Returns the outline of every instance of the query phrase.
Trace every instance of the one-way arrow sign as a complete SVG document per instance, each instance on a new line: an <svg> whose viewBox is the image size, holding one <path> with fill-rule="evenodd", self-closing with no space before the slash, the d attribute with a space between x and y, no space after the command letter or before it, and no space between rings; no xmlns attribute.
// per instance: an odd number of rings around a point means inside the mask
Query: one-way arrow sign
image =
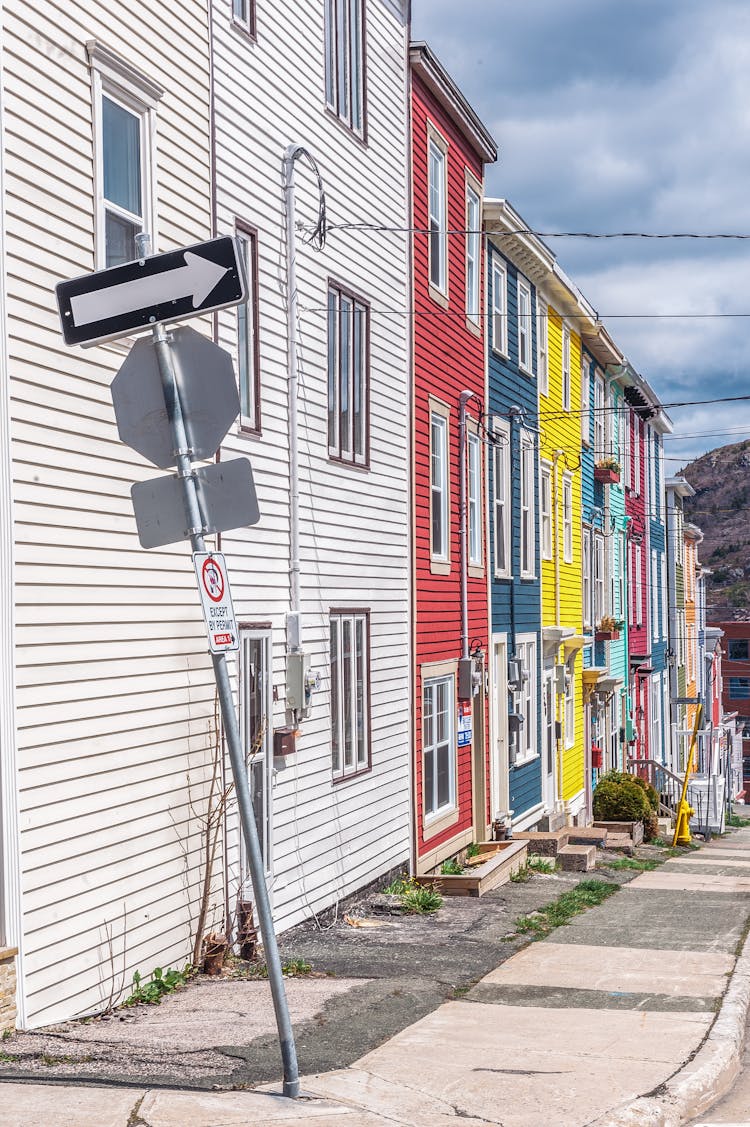
<svg viewBox="0 0 750 1127"><path fill-rule="evenodd" d="M143 330L155 324L183 319L243 302L247 297L247 287L242 259L234 237L225 236L179 250L145 258L58 284L56 290L65 344L88 346Z"/></svg>

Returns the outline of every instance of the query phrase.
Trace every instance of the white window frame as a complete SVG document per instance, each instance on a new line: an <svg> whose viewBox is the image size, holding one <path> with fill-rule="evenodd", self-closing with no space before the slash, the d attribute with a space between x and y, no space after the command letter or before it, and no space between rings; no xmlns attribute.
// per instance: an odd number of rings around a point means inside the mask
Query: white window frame
<svg viewBox="0 0 750 1127"><path fill-rule="evenodd" d="M507 268L493 255L492 264L492 307L491 344L493 351L505 357L508 355L507 308Z"/></svg>
<svg viewBox="0 0 750 1127"><path fill-rule="evenodd" d="M573 479L570 473L564 472L562 476L563 522L563 562L571 565L573 561Z"/></svg>
<svg viewBox="0 0 750 1127"><path fill-rule="evenodd" d="M545 460L541 460L540 465L540 546L542 560L550 561L553 557L552 484L552 464Z"/></svg>
<svg viewBox="0 0 750 1127"><path fill-rule="evenodd" d="M456 679L454 673L448 673L424 678L422 690L422 774L424 823L426 827L440 819L456 808L457 778L456 709ZM432 727L435 738L432 744L428 744L425 736L428 712L428 700L432 705L437 701L439 685L445 685L448 704L445 715L447 722L447 739L437 740L437 725L433 716ZM437 805L437 789L438 771L437 762L439 747L447 745L449 781L449 798L441 806ZM433 793L428 797L427 790L427 781L426 758L428 751L432 751L435 761L433 772Z"/></svg>
<svg viewBox="0 0 750 1127"><path fill-rule="evenodd" d="M607 593L606 570L606 549L604 533L595 529L594 536L593 570L594 574L594 610L595 626L598 626L602 619L607 613L607 604L606 597Z"/></svg>
<svg viewBox="0 0 750 1127"><path fill-rule="evenodd" d="M507 421L495 418L493 422L493 433L495 440L493 447L493 511L494 522L493 537L494 575L499 578L510 578L512 574L511 547L512 491L511 468L510 427ZM504 566L499 565L501 547ZM502 545L499 539L502 530Z"/></svg>
<svg viewBox="0 0 750 1127"><path fill-rule="evenodd" d="M540 395L549 396L549 384L548 309L546 301L542 298L537 288L536 295L537 360L537 373L538 391Z"/></svg>
<svg viewBox="0 0 750 1127"><path fill-rule="evenodd" d="M255 37L255 0L231 0L231 11L232 23L250 36Z"/></svg>
<svg viewBox="0 0 750 1127"><path fill-rule="evenodd" d="M512 744L512 767L519 767L540 756L537 744L537 644L535 635L518 635L516 641L515 656L520 662L524 674L520 690L515 695L518 709L525 720L514 734Z"/></svg>
<svg viewBox="0 0 750 1127"><path fill-rule="evenodd" d="M348 464L367 466L369 458L369 305L363 298L337 283L330 282L327 291L327 380L328 390L327 413L327 433L329 457ZM346 426L341 407L342 389L345 384L347 389L348 406ZM358 433L355 405L359 398L360 405ZM357 333L359 338L359 350L355 349ZM346 359L342 356L346 340Z"/></svg>
<svg viewBox="0 0 750 1127"><path fill-rule="evenodd" d="M238 223L235 227L235 236L244 262L248 284L248 300L237 306L235 323L237 336L237 380L241 406L240 425L243 429L257 431L259 427L258 376L258 358L256 313L257 247L257 234Z"/></svg>
<svg viewBox="0 0 750 1127"><path fill-rule="evenodd" d="M631 425L632 411L628 409L623 412L621 420L622 460L622 478L623 488L632 489L632 459L631 454L632 430Z"/></svg>
<svg viewBox="0 0 750 1127"><path fill-rule="evenodd" d="M643 626L643 605L642 548L641 544L635 544L634 549L634 558L635 580L634 584L635 592L635 623L637 627Z"/></svg>
<svg viewBox="0 0 750 1127"><path fill-rule="evenodd" d="M369 611L336 609L331 610L329 616L329 671L331 684L330 703L331 727L331 761L334 781L361 774L371 768L370 739L370 694L369 690L370 638ZM358 694L356 640L358 631L362 638L360 665L362 692ZM343 640L346 626L349 630L350 642L349 660L346 659ZM347 734L352 754L347 763L346 744ZM347 665L350 665L347 686ZM347 722L347 697L349 714Z"/></svg>
<svg viewBox="0 0 750 1127"><path fill-rule="evenodd" d="M517 312L518 334L518 365L520 370L528 375L533 375L532 342L532 293L530 284L520 275L517 280Z"/></svg>
<svg viewBox="0 0 750 1127"><path fill-rule="evenodd" d="M641 444L641 422L637 413L633 413L632 420L633 442L633 491L637 497L640 495L642 489L641 476L642 469Z"/></svg>
<svg viewBox="0 0 750 1127"><path fill-rule="evenodd" d="M468 510L468 558L470 567L481 568L483 563L482 542L482 444L478 433L469 430L467 437L467 488Z"/></svg>
<svg viewBox="0 0 750 1127"><path fill-rule="evenodd" d="M363 0L325 0L324 9L325 94L327 107L331 113L356 135L363 136L365 131L365 38ZM354 74L353 62L357 66Z"/></svg>
<svg viewBox="0 0 750 1127"><path fill-rule="evenodd" d="M427 194L428 216L428 276L430 289L435 291L445 298L448 294L448 250L447 227L447 166L448 160L446 144L431 127L428 131L427 161L428 190Z"/></svg>
<svg viewBox="0 0 750 1127"><path fill-rule="evenodd" d="M152 253L158 248L156 197L157 172L156 111L164 92L162 88L98 41L91 40L86 45L91 71L94 136L95 248L95 269L106 269L106 211L110 210L131 222L140 223L140 231L150 233ZM106 200L104 194L103 113L102 101L104 96L140 119L142 216L136 216Z"/></svg>
<svg viewBox="0 0 750 1127"><path fill-rule="evenodd" d="M566 665L564 703L564 746L567 751L574 746L576 733L575 694L575 679L574 662Z"/></svg>
<svg viewBox="0 0 750 1127"><path fill-rule="evenodd" d="M450 464L449 420L447 409L431 402L430 411L430 508L429 512L430 528L430 548L431 560L435 563L445 565L450 562ZM439 502L441 542L436 545L433 515L435 510L436 497ZM437 449L436 436L440 436Z"/></svg>
<svg viewBox="0 0 750 1127"><path fill-rule="evenodd" d="M594 378L594 457L597 462L606 457L606 392L604 378L597 372Z"/></svg>
<svg viewBox="0 0 750 1127"><path fill-rule="evenodd" d="M478 326L481 319L481 309L480 302L481 294L480 281L481 259L481 195L470 182L466 184L466 284L467 306L466 314L469 322Z"/></svg>
<svg viewBox="0 0 750 1127"><path fill-rule="evenodd" d="M591 440L590 429L591 425L590 412L590 361L586 359L582 350L581 357L581 440L583 445L587 447L591 445Z"/></svg>
<svg viewBox="0 0 750 1127"><path fill-rule="evenodd" d="M592 566L593 544L593 531L589 526L584 526L582 532L582 610L584 630L592 628L594 616L593 599L593 573Z"/></svg>
<svg viewBox="0 0 750 1127"><path fill-rule="evenodd" d="M536 578L535 555L536 523L535 484L536 473L535 468L535 447L534 438L531 432L521 428L519 453L520 458L520 574L522 579Z"/></svg>
<svg viewBox="0 0 750 1127"><path fill-rule="evenodd" d="M571 409L571 337L570 330L567 325L563 325L562 332L562 410L569 413Z"/></svg>

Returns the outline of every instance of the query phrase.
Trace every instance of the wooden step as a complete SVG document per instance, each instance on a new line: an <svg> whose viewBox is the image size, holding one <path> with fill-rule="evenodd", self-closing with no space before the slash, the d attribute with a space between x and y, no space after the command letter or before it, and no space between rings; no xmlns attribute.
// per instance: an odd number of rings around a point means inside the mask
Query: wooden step
<svg viewBox="0 0 750 1127"><path fill-rule="evenodd" d="M527 842L532 852L546 856L556 857L562 847L568 844L570 829L566 828L554 831L537 831L513 832L513 840L522 840Z"/></svg>
<svg viewBox="0 0 750 1127"><path fill-rule="evenodd" d="M557 857L558 862L563 870L570 871L588 872L595 868L596 856L596 846L585 845L566 845L559 850Z"/></svg>

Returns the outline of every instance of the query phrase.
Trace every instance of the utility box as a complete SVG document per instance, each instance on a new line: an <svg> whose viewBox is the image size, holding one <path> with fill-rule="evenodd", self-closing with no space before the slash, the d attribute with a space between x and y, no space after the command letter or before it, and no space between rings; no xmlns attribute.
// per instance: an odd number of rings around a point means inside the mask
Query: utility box
<svg viewBox="0 0 750 1127"><path fill-rule="evenodd" d="M282 758L296 753L296 733L294 728L288 727L283 727L274 730L273 735L273 752L274 758Z"/></svg>
<svg viewBox="0 0 750 1127"><path fill-rule="evenodd" d="M286 707L299 713L305 712L309 705L310 689L309 691L310 654L301 652L287 653L286 700Z"/></svg>

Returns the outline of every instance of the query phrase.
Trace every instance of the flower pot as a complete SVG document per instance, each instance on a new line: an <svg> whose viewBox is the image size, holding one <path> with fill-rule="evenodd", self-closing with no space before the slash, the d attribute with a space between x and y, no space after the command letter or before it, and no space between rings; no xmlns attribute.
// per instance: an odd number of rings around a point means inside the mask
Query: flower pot
<svg viewBox="0 0 750 1127"><path fill-rule="evenodd" d="M620 480L620 471L609 467L594 467L594 477L595 481L604 484L619 484Z"/></svg>
<svg viewBox="0 0 750 1127"><path fill-rule="evenodd" d="M619 630L597 630L595 633L595 641L600 642L618 640L620 636Z"/></svg>

